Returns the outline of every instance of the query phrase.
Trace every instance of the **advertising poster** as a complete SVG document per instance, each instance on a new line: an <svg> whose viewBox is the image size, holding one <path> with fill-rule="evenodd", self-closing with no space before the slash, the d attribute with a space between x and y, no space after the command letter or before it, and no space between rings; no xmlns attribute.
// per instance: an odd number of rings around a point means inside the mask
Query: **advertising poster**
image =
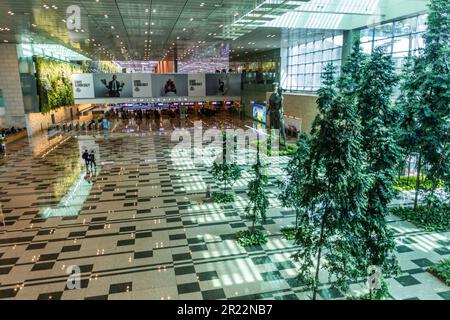
<svg viewBox="0 0 450 320"><path fill-rule="evenodd" d="M266 115L267 111L266 106L257 104L254 104L253 107L253 119L257 121L262 123L266 123Z"/></svg>
<svg viewBox="0 0 450 320"><path fill-rule="evenodd" d="M188 97L188 74L152 74L152 87L153 97Z"/></svg>
<svg viewBox="0 0 450 320"><path fill-rule="evenodd" d="M152 95L151 75L149 74L132 74L133 90L133 97L140 98L144 98L151 97Z"/></svg>
<svg viewBox="0 0 450 320"><path fill-rule="evenodd" d="M196 97L201 97L206 96L205 74L189 74L188 77L188 82L189 80L188 86L189 92L189 96Z"/></svg>
<svg viewBox="0 0 450 320"><path fill-rule="evenodd" d="M74 96L75 99L79 99L94 98L95 96L94 91L93 78L93 74L83 74L79 73L81 74L73 74L73 78Z"/></svg>
<svg viewBox="0 0 450 320"><path fill-rule="evenodd" d="M95 94L95 98L131 98L133 91L132 74L127 74L119 73L117 74L93 74L94 88Z"/></svg>
<svg viewBox="0 0 450 320"><path fill-rule="evenodd" d="M241 96L241 74L230 74L222 73L220 74L206 74L206 96Z"/></svg>
<svg viewBox="0 0 450 320"><path fill-rule="evenodd" d="M97 74L89 74L75 73L72 78L74 98L79 99L125 98L194 97L227 97L232 98L241 96L241 74L232 74L228 73L214 74L159 74L137 73Z"/></svg>

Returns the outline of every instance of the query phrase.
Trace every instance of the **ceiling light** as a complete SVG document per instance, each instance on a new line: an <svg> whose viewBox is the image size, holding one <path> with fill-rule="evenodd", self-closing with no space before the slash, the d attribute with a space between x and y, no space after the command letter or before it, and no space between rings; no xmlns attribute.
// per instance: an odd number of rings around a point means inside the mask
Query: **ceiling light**
<svg viewBox="0 0 450 320"><path fill-rule="evenodd" d="M106 18L108 18L108 15L106 14L103 16Z"/></svg>
<svg viewBox="0 0 450 320"><path fill-rule="evenodd" d="M153 9L153 13L156 13L156 9Z"/></svg>
<svg viewBox="0 0 450 320"><path fill-rule="evenodd" d="M195 18L190 18L191 23L194 19Z"/></svg>

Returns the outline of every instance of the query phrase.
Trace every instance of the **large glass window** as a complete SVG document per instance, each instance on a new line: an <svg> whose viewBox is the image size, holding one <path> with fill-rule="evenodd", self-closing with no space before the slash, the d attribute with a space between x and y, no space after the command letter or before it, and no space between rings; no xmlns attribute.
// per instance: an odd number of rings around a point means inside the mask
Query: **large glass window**
<svg viewBox="0 0 450 320"><path fill-rule="evenodd" d="M332 62L336 66L337 76L340 70L342 56L343 32L336 30L317 30L293 29L288 31L287 37L285 61L286 79L282 84L283 88L292 91L315 91L321 87L321 73L326 63ZM417 55L425 45L423 37L426 28L427 14L417 16L366 28L360 30L362 51L370 55L376 47L382 47L393 56L397 72L400 73L406 58L410 55Z"/></svg>
<svg viewBox="0 0 450 320"><path fill-rule="evenodd" d="M289 33L289 42L287 50L287 73L288 75L286 83L282 84L285 89L292 91L314 91L320 88L321 84L321 75L324 65L329 62L334 62L338 71L340 68L343 37L342 31L316 30L291 30Z"/></svg>
<svg viewBox="0 0 450 320"><path fill-rule="evenodd" d="M414 55L418 54L418 50L422 49L425 45L423 37L426 27L427 15L423 14L418 16L383 24L374 28L366 28L360 31L361 35L362 48L364 52L370 54L374 48L381 46L385 48L387 53L388 52L392 54L396 65L397 72L401 72L405 59L410 55Z"/></svg>

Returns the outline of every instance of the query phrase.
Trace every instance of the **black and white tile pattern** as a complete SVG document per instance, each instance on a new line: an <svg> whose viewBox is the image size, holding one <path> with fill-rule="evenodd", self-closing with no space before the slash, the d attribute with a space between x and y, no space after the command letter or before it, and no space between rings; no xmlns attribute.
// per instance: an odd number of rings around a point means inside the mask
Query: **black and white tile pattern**
<svg viewBox="0 0 450 320"><path fill-rule="evenodd" d="M247 172L235 185L236 202L224 205L212 203L204 198L208 184L216 191L213 179L206 168L183 156L171 157L170 123L165 123L165 131L160 131L158 124L146 123L133 127L136 132L130 133L128 122L120 123L116 132L107 135L99 134L91 140L99 147L99 166L95 177L89 182L83 179L84 169L80 162L78 138L74 136L60 137L53 150L38 147L43 143L34 140L18 142L6 158L0 160L0 193L4 222L0 219L0 299L309 299L309 294L296 279L296 266L290 258L296 249L291 242L281 239L279 229L293 222L294 213L279 207L274 182L282 173L281 168L287 160L282 158L271 166L271 178L269 219L263 227L269 235L269 242L265 245L252 248L241 248L233 238L235 233L248 227L250 223L242 218L246 201L245 189L250 176ZM388 280L392 299L450 299L450 288L428 273L426 269L429 265L449 256L449 233L430 233L421 231L395 217L390 217L389 223L395 231L398 243L397 249L403 275ZM77 265L81 271L81 288L73 291L67 288L67 267ZM342 299L342 293L331 289L325 284L320 291L321 299ZM227 122L219 118L218 126ZM236 126L243 127L244 122L237 122ZM204 126L212 126L214 119Z"/></svg>

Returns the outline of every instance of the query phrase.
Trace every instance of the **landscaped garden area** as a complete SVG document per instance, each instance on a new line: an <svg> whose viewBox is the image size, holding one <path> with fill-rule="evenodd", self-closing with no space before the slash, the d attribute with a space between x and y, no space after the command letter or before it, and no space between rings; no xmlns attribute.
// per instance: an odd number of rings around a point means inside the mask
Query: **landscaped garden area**
<svg viewBox="0 0 450 320"><path fill-rule="evenodd" d="M447 231L450 225L450 207L447 192L450 186L449 133L450 75L449 25L445 24L448 6L445 0L435 0L430 2L429 29L425 36L426 46L421 55L409 58L400 77L396 73L394 60L384 47L375 48L370 56L362 51L360 39L356 36L350 56L342 67L338 78L336 67L332 64L326 65L322 77L322 86L318 91L317 107L319 111L310 133L300 135L297 145L276 153L289 156L289 162L284 170L286 178L279 183L280 194L279 199L283 206L295 212L295 224L281 229L282 237L291 241L298 249L291 258L299 264L298 279L310 289L312 298L316 300L321 281L320 272L327 272L332 285L343 292L348 292L351 283L366 282L371 278L370 268L376 266L381 272L381 285L375 289L368 285L368 291L356 298L361 299L382 299L387 297L388 289L385 279L399 275L400 271L395 253L396 245L393 232L385 221L388 215L393 214L427 231ZM252 179L248 185L248 204L246 212L252 221L252 227L236 234L237 242L243 246L261 245L267 242L267 237L255 224L265 222L269 203L265 190L267 186L267 167L260 160L260 143L258 139L255 164L251 168ZM213 176L225 186L221 195L214 195L216 202L233 201L227 186L239 178L241 171L237 165L224 162L214 165ZM414 201L393 209L390 205L402 191L413 191ZM448 259L428 269L448 284ZM404 158L416 157L415 176L405 176ZM400 95L393 99L396 88L400 89ZM268 155L272 155L269 138Z"/></svg>
<svg viewBox="0 0 450 320"><path fill-rule="evenodd" d="M428 268L428 271L434 275L442 281L448 286L450 286L450 258L447 258L432 266Z"/></svg>

